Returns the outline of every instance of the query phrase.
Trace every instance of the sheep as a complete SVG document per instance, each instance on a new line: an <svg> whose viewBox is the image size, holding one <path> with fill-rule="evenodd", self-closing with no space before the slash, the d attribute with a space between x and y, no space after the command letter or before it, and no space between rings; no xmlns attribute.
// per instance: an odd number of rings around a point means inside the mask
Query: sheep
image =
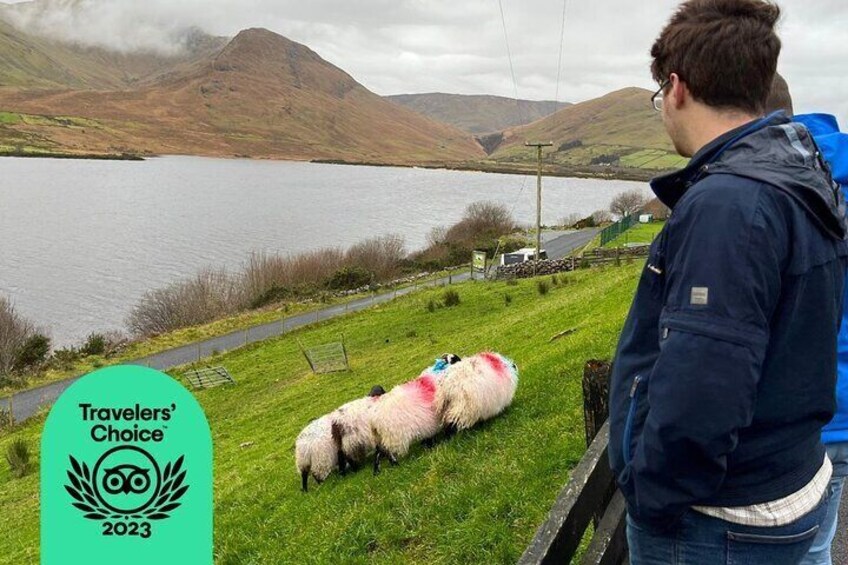
<svg viewBox="0 0 848 565"><path fill-rule="evenodd" d="M387 457L393 466L398 464L398 458L405 456L413 444L419 441L431 441L442 429L434 403L438 385L450 364L459 362L459 357L447 353L432 366L427 368L414 380L397 386L373 403L369 412L369 417L376 442L376 452L373 470L374 475L380 474L381 457Z"/></svg>
<svg viewBox="0 0 848 565"><path fill-rule="evenodd" d="M518 382L518 373L516 365L509 359L497 353L486 352L467 358L456 364L452 365L438 387L434 402L440 421L448 436L462 430L468 429L503 412L512 403Z"/></svg>
<svg viewBox="0 0 848 565"><path fill-rule="evenodd" d="M368 416L368 412L371 406L385 391L382 386L374 386L368 396L349 402L336 410L331 415L331 428L332 436L336 446L339 469L343 476L346 472L347 467L356 470L367 456L375 450L375 440Z"/></svg>
<svg viewBox="0 0 848 565"><path fill-rule="evenodd" d="M332 417L330 413L311 421L301 432L298 436L295 443L295 456L296 466L302 481L302 492L308 492L308 479L310 472L317 483L321 484L338 465L338 453L332 434Z"/></svg>

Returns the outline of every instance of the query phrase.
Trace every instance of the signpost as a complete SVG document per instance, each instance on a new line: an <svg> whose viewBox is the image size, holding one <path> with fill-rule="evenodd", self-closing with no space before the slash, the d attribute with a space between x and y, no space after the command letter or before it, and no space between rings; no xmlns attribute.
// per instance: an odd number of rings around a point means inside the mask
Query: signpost
<svg viewBox="0 0 848 565"><path fill-rule="evenodd" d="M485 273L487 265L487 255L486 251L473 251L472 270L472 280L475 273Z"/></svg>

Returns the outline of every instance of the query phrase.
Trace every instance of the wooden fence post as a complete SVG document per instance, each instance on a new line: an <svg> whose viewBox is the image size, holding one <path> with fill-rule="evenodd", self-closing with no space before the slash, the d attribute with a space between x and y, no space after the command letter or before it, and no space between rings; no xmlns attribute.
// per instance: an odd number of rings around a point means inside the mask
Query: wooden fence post
<svg viewBox="0 0 848 565"><path fill-rule="evenodd" d="M585 434L587 447L590 445L608 417L609 413L608 399L609 391L609 382L611 371L611 365L607 361L591 360L585 364L582 384L583 388Z"/></svg>

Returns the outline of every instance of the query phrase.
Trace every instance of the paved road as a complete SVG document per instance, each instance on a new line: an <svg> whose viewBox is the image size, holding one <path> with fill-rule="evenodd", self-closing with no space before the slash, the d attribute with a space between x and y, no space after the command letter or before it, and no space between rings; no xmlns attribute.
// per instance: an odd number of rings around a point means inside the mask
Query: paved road
<svg viewBox="0 0 848 565"><path fill-rule="evenodd" d="M416 291L418 287L433 286L467 280L470 276L469 272L450 277L426 282L394 291L362 298L343 304L335 305L314 312L306 313L242 330L126 362L125 364L146 366L162 371L210 357L216 352L221 353L233 350L246 345L262 341L317 322L366 309L374 305L384 303ZM12 398L13 411L16 421L25 421L44 407L50 406L59 396L81 376L79 376L15 394ZM546 245L550 259L559 258L584 245L593 238L597 230L586 230L579 232L566 232L543 234L547 239ZM8 407L8 399L0 399L0 409Z"/></svg>
<svg viewBox="0 0 848 565"><path fill-rule="evenodd" d="M552 239L546 239L546 234L543 232L544 247L550 259L558 259L570 255L574 250L586 245L601 231L600 228L591 228L589 229L571 232L564 232L563 235L556 234Z"/></svg>

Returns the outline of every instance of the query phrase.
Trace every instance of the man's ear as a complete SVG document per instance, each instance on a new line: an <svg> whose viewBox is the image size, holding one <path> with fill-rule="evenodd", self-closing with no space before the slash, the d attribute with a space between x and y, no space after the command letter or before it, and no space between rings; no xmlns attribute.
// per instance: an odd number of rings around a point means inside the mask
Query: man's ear
<svg viewBox="0 0 848 565"><path fill-rule="evenodd" d="M681 79L677 73L671 73L669 77L670 84L668 87L668 92L665 98L672 104L675 109L679 109L690 101L691 95L686 84Z"/></svg>

